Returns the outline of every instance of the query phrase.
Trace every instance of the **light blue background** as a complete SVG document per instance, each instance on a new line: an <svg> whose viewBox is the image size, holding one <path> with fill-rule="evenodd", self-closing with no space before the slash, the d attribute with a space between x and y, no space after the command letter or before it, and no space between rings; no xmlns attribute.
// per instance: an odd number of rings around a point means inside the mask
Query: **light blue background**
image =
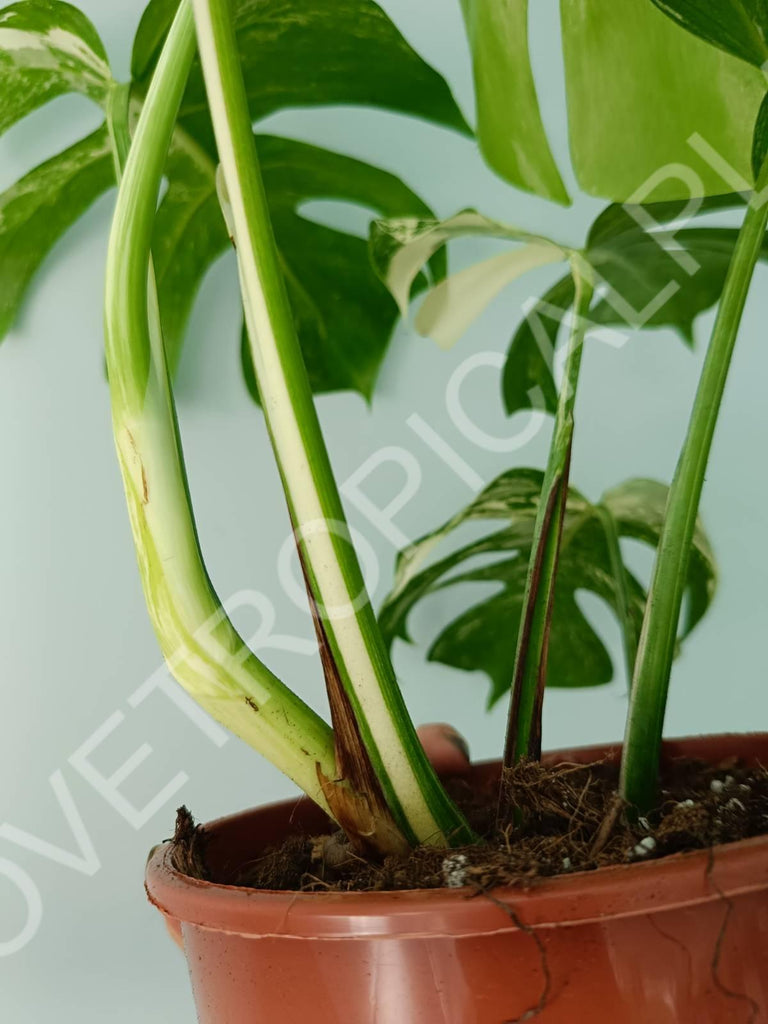
<svg viewBox="0 0 768 1024"><path fill-rule="evenodd" d="M43 895L44 915L39 934L23 952L0 961L1 1018L39 1024L51 1021L180 1024L194 1019L183 963L141 894L145 852L170 831L174 804L183 800L203 819L288 795L293 787L234 738L219 751L161 695L132 711L125 700L159 664L157 647L145 614L113 448L101 358L101 296L105 246L112 197L106 197L70 232L45 265L0 356L0 521L2 697L0 724L1 819L72 851L75 843L47 780L61 767L102 867L90 878L0 838L0 854L29 871ZM748 305L707 481L702 511L722 566L721 587L712 611L677 663L668 716L668 734L760 728L768 721L764 633L766 623L764 511L768 497L765 468L766 272L760 268ZM286 536L286 523L260 415L246 396L238 366L238 299L230 256L211 272L198 302L180 373L177 399L203 548L220 594L256 587L274 600L279 632L310 637L310 622L277 585L276 552ZM447 356L403 325L396 332L372 409L352 394L321 398L319 406L336 468L342 481L383 444L402 445L418 457L424 476L420 493L397 518L410 537L429 529L469 498L469 490L409 430L406 417L417 410L486 480L513 464L541 466L547 433L511 458L478 449L458 432L445 411L446 382L459 362L474 351L504 351L525 299L554 276L545 270L507 291ZM593 342L585 357L572 481L590 497L632 475L671 478L712 317L697 323L698 350L690 353L668 330L637 336L619 351ZM563 210L508 189L485 168L470 141L430 126L364 110L281 113L266 128L339 149L397 172L444 216L467 206L577 244L602 203L578 195L572 209ZM397 648L396 661L415 719L450 720L462 728L478 758L498 754L503 734L504 708L485 714L486 681L422 662L424 648ZM155 752L123 790L141 806L181 769L190 776L181 794L137 833L76 774L66 760L118 708L126 719L92 759L108 775L145 741ZM384 5L411 43L448 78L469 117L472 83L458 7L450 0L385 0ZM98 123L98 111L69 97L39 112L0 140L0 187ZM544 738L549 747L619 738L623 730L625 681L621 672L613 685L588 692L549 692ZM545 118L562 168L568 168L556 1L540 0L533 6L533 54ZM127 74L129 46L142 6L139 0L81 0L104 38L118 76ZM480 425L503 437L509 430L490 371L473 375L465 390L466 407ZM297 654L275 654L273 665L306 699L323 708L322 684L315 661ZM0 940L17 932L24 906L7 879L0 875ZM434 601L416 613L413 633L424 645L456 605ZM383 567L377 600L387 591L394 551L354 511L351 518L373 544ZM595 602L584 605L617 650L618 628ZM384 502L400 482L383 471L370 488ZM322 208L315 213L363 230L361 216ZM468 244L456 253L455 268L491 250Z"/></svg>

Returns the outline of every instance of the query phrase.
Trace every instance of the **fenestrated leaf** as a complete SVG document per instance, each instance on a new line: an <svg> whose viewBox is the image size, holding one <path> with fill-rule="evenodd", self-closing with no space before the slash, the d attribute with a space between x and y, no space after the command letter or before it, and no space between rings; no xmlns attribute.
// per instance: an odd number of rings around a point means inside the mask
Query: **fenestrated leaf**
<svg viewBox="0 0 768 1024"><path fill-rule="evenodd" d="M485 673L491 681L490 704L501 698L510 686L529 557L543 476L542 472L517 468L499 476L466 509L404 551L398 559L394 587L381 608L380 623L390 646L396 637L409 641L408 620L415 605L452 587L478 583L496 585L496 593L471 605L441 631L428 650L428 659L457 668ZM603 514L572 487L568 493L559 570L555 590L547 682L551 686L578 687L608 683L615 673L607 650L579 608L576 598L580 590L596 594L620 616L622 603L607 544L603 515L610 515L620 536L657 544L668 488L652 480L631 480L607 492L601 500ZM713 556L702 527L698 527L689 574L689 613L680 635L686 636L706 610L714 594L716 578ZM505 525L433 562L435 550L462 525L472 521L487 521L489 526ZM646 595L639 581L624 567L628 604L628 625L631 637L639 637ZM482 556L483 564L472 569L472 561Z"/></svg>
<svg viewBox="0 0 768 1024"><path fill-rule="evenodd" d="M105 50L95 29L85 15L74 6L54 0L24 0L0 11L0 133L41 105L66 92L79 92L102 104L111 82L111 74Z"/></svg>
<svg viewBox="0 0 768 1024"><path fill-rule="evenodd" d="M695 318L718 302L736 234L729 228L685 228L668 233L663 225L675 218L680 208L672 202L639 206L611 205L600 214L593 224L588 235L586 254L604 284L609 285L606 296L594 313L596 323L623 324L633 327L673 327L687 343L692 343L692 330ZM703 214L743 205L742 197L729 194L704 200L698 213Z"/></svg>
<svg viewBox="0 0 768 1024"><path fill-rule="evenodd" d="M463 132L469 131L444 79L416 54L380 7L371 0L234 0L233 9L251 114L254 121L283 108L341 104L371 106L411 114ZM139 88L146 84L177 6L177 0L151 0L142 18L134 44L132 72ZM180 114L181 123L213 153L213 141L200 65L195 63Z"/></svg>
<svg viewBox="0 0 768 1024"><path fill-rule="evenodd" d="M539 107L528 48L528 0L460 0L472 55L477 115L477 135L482 154L491 168L512 184L562 203L569 203L569 198L549 146Z"/></svg>
<svg viewBox="0 0 768 1024"><path fill-rule="evenodd" d="M95 132L29 172L0 196L0 340L11 326L32 276L57 240L115 180L107 129L103 126Z"/></svg>
<svg viewBox="0 0 768 1024"><path fill-rule="evenodd" d="M604 282L610 286L606 296L592 314L596 323L624 324L634 327L674 327L687 343L692 343L692 329L696 317L716 304L720 296L737 233L735 228L688 228L677 232L673 246L666 246L663 239L644 231L625 213L627 230L610 239L590 241L586 254ZM679 258L684 255L692 259L690 272L670 254L674 251Z"/></svg>
<svg viewBox="0 0 768 1024"><path fill-rule="evenodd" d="M369 267L364 243L354 236L312 222L298 213L298 206L311 199L335 199L363 204L387 216L430 215L429 209L395 177L356 160L301 143L265 136L259 138L260 158L286 281L312 383L317 392L351 387L369 397L395 321L394 305ZM370 105L421 116L461 131L468 130L444 80L412 50L382 10L370 0L235 0L233 6L251 113L256 120L285 107L335 104ZM168 168L170 187L159 209L154 248L166 342L173 366L177 362L185 324L201 277L228 243L215 194L213 171L214 147L200 66L195 63L180 114L180 128ZM144 13L135 41L132 67L138 93L145 87L176 9L176 0L152 0ZM248 389L256 396L248 346L241 353ZM433 274L441 277L445 258L440 254L432 265Z"/></svg>
<svg viewBox="0 0 768 1024"><path fill-rule="evenodd" d="M768 2L764 0L651 0L659 9L680 25L710 43L760 68L768 61Z"/></svg>
<svg viewBox="0 0 768 1024"><path fill-rule="evenodd" d="M658 542L664 519L669 488L657 481L646 479L634 479L606 492L601 500L616 522L620 536L638 540L655 547ZM681 637L685 638L701 620L714 596L717 580L715 556L700 519L696 523L688 576L688 601L684 619L681 625Z"/></svg>
<svg viewBox="0 0 768 1024"><path fill-rule="evenodd" d="M364 240L314 223L299 214L297 206L311 199L337 199L361 204L385 215L430 216L430 210L393 175L348 158L299 143L264 137L264 171L290 294L315 389L355 388L368 398L395 320L395 305L369 267ZM234 6L252 113L256 119L284 107L335 104L371 105L420 116L461 131L469 130L444 80L412 50L381 9L369 0L236 0ZM228 243L214 187L215 149L199 63L194 69L167 165L168 188L158 209L152 248L170 368L177 366L187 320L203 276ZM0 13L0 86L0 131L45 101L73 88L103 103L113 85L103 48L93 27L77 9L56 0L27 0ZM133 51L133 97L141 100L178 4L177 0L152 0L143 16ZM17 238L16 267L34 269L44 253L34 237ZM50 238L79 217L86 201L82 198L51 218ZM6 319L13 315L22 285L4 290ZM85 196L91 186L87 176L79 186L73 178L67 182L67 194ZM446 258L441 252L430 262L434 278L442 277ZM17 187L27 189L35 182L35 173ZM51 202L59 196L54 184Z"/></svg>
<svg viewBox="0 0 768 1024"><path fill-rule="evenodd" d="M261 165L285 276L313 389L318 392L353 388L369 398L397 317L396 305L369 265L366 240L308 220L297 211L309 199L343 200L375 210L383 216L430 215L429 207L394 175L349 157L290 140L262 136L257 139ZM434 277L443 276L445 264L441 253L430 264Z"/></svg>
<svg viewBox="0 0 768 1024"><path fill-rule="evenodd" d="M314 392L352 389L369 398L397 316L395 304L369 265L366 240L309 220L298 211L309 200L338 200L358 204L386 215L412 214L429 215L429 208L394 175L353 158L290 139L259 134L257 146L272 219L290 299ZM194 297L207 268L230 243L216 194L214 164L189 138L181 137L174 147L167 169L169 187L159 207L154 246L155 264L166 343L172 365L177 364L184 328ZM257 396L247 344L240 353L250 394ZM431 266L436 277L445 272L442 253Z"/></svg>
<svg viewBox="0 0 768 1024"><path fill-rule="evenodd" d="M688 198L692 188L695 194L718 194L732 188L688 141L697 133L748 182L752 180L750 161L753 125L766 85L759 70L699 39L661 13L649 0L561 0L571 154L579 183L588 193L619 201ZM652 194L637 196L637 190L655 180ZM701 185L687 173L679 180L679 165L689 168L700 181ZM695 4L703 10L720 5L704 2Z"/></svg>
<svg viewBox="0 0 768 1024"><path fill-rule="evenodd" d="M697 317L719 301L736 237L735 228L684 228L667 235L663 229L647 231L643 224L662 225L679 213L679 203L664 203L641 208L612 204L597 218L590 230L585 255L596 271L604 294L591 313L592 324L646 328L673 327L687 344L693 343L693 326ZM560 324L572 305L572 290L567 279L562 279L531 308L513 337L503 374L503 393L506 410L511 413L534 406L529 397L531 389L544 396L547 411L554 411L555 384L551 373L552 355ZM705 201L702 214L742 203L740 197L724 196ZM763 246L762 258L768 258L768 245Z"/></svg>
<svg viewBox="0 0 768 1024"><path fill-rule="evenodd" d="M611 205L600 214L590 230L584 255L595 271L601 297L590 314L592 326L673 327L689 345L696 317L716 304L721 293L736 234L729 228L685 228L669 233L663 226L682 212L679 200L641 206ZM444 221L409 218L373 222L369 247L373 265L405 315L414 279L426 260L452 240L468 236L496 238L524 245L447 278L428 294L415 320L418 330L446 347L453 344L489 301L521 271L569 257L569 249L468 209ZM570 275L557 282L528 312L513 338L503 373L502 388L506 410L511 414L523 409L556 410L557 391L551 369L560 325L574 302ZM742 197L729 194L705 199L699 211L703 214L743 204Z"/></svg>

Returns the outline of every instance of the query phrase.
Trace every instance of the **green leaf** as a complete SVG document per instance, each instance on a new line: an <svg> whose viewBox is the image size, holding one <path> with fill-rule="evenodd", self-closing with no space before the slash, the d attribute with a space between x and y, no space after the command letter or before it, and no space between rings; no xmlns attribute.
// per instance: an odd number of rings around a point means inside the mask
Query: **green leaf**
<svg viewBox="0 0 768 1024"><path fill-rule="evenodd" d="M768 61L768 3L764 0L651 0L659 9L684 28L717 47L760 68Z"/></svg>
<svg viewBox="0 0 768 1024"><path fill-rule="evenodd" d="M288 289L313 390L319 392L353 388L369 399L397 317L397 307L369 265L366 240L306 219L298 210L309 199L333 199L359 204L384 216L429 215L430 209L394 175L350 157L291 140L263 136L257 138L263 177ZM432 275L439 276L445 271L442 257L432 261Z"/></svg>
<svg viewBox="0 0 768 1024"><path fill-rule="evenodd" d="M692 343L692 329L696 317L716 304L720 296L737 231L727 228L687 228L676 232L673 238L652 234L640 227L630 213L618 206L607 211L616 223L611 236L597 234L598 220L588 242L587 256L608 289L606 296L592 314L596 323L623 324L633 327L674 327L687 343ZM687 266L681 266L680 259L688 260Z"/></svg>
<svg viewBox="0 0 768 1024"><path fill-rule="evenodd" d="M443 78L417 55L379 6L370 0L235 0L233 7L251 116L255 122L283 108L341 104L372 106L414 115L466 133L470 132ZM177 5L177 0L152 0L144 12L134 44L132 73L140 89L145 87ZM179 117L189 132L213 153L213 141L200 66L195 63Z"/></svg>
<svg viewBox="0 0 768 1024"><path fill-rule="evenodd" d="M760 107L755 125L751 160L753 173L756 179L768 153L768 92Z"/></svg>
<svg viewBox="0 0 768 1024"><path fill-rule="evenodd" d="M66 92L79 92L102 104L112 81L108 60L99 36L89 20L76 7L54 0L23 0L0 11L0 134L38 107Z"/></svg>
<svg viewBox="0 0 768 1024"><path fill-rule="evenodd" d="M301 143L266 136L259 140L269 200L291 300L313 386L317 392L351 387L369 398L396 319L396 306L369 266L365 240L306 220L299 209L307 200L332 199L360 204L383 216L431 216L429 208L394 176L357 160ZM329 104L365 104L413 114L468 133L468 128L444 80L411 49L380 8L369 0L306 3L302 0L236 0L235 11L252 116L259 118L284 107ZM210 265L229 245L215 190L215 151L199 62L194 67L166 168L168 188L159 205L152 243L164 336L171 370L177 366L193 300ZM104 104L112 83L102 44L92 26L76 8L51 0L30 0L5 9L0 16L0 131L50 98L75 88ZM133 47L134 101L141 101L178 4L176 0L153 0L144 13ZM68 154L66 194L77 198L51 218L51 240L83 212L94 174L75 182L80 159L89 168L88 153L75 147ZM15 289L7 287L0 303L10 321L29 276L46 251L34 240L15 240L14 265L31 269ZM54 173L46 171L17 184L22 192L51 186L50 202L59 199ZM445 256L440 252L430 263L434 279L444 276ZM16 193L11 188L4 198L14 202Z"/></svg>
<svg viewBox="0 0 768 1024"><path fill-rule="evenodd" d="M684 203L671 201L640 206L613 203L593 222L583 254L594 269L602 294L591 313L591 326L672 327L691 345L694 320L719 300L736 232L727 228L685 228L669 232L664 225L680 216ZM528 269L568 258L569 248L468 210L444 221L404 218L373 222L369 247L374 268L406 314L414 280L425 262L452 240L468 236L500 239L524 244L446 278L429 292L416 317L416 328L445 347L452 345L502 288ZM551 368L560 326L574 302L570 275L557 282L528 311L513 338L503 372L502 389L506 410L511 414L526 408L555 412L557 392ZM744 204L740 195L728 194L702 200L699 212L704 214Z"/></svg>
<svg viewBox="0 0 768 1024"><path fill-rule="evenodd" d="M369 398L396 319L396 308L370 268L363 240L312 222L301 215L299 206L312 199L332 199L360 204L386 216L430 216L430 209L394 176L359 161L298 142L261 135L258 140L264 180L290 298L313 388L317 392L351 388ZM376 106L420 116L462 131L469 131L443 79L419 58L377 5L369 1L235 0L234 10L251 116L256 120L285 107L335 104ZM184 329L198 285L209 266L228 244L215 193L213 158L215 154L200 65L194 64L167 173L171 185L159 208L154 248L164 330L171 366L178 364ZM142 18L134 45L133 72L139 94L145 88L177 5L175 0L152 0ZM241 357L248 390L257 398L248 345L242 345ZM435 278L445 273L443 254L430 264Z"/></svg>
<svg viewBox="0 0 768 1024"><path fill-rule="evenodd" d="M390 646L396 637L411 642L407 623L414 608L423 600L464 584L494 584L495 592L489 597L485 585L482 597L447 625L429 647L428 659L456 668L486 673L492 683L489 702L493 704L509 690L513 672L516 642L543 476L539 471L516 468L499 476L467 507L441 527L417 541L398 557L394 586L380 611L380 623ZM668 489L655 481L633 479L605 493L598 507L570 487L563 529L562 547L555 591L547 685L562 687L580 687L609 683L615 674L611 659L603 644L579 608L576 598L580 591L589 591L607 603L619 618L622 613L621 583L626 583L628 632L637 642L645 605L645 589L624 566L624 581L616 579L606 535L605 514L612 518L618 535L657 545ZM710 546L699 523L688 578L689 612L681 635L686 636L708 608L716 587L716 571ZM489 533L434 561L435 550L451 539L455 531L469 522L487 522ZM472 561L482 557L482 565L472 567ZM502 529L489 530L501 521Z"/></svg>
<svg viewBox="0 0 768 1024"><path fill-rule="evenodd" d="M647 0L561 0L571 153L579 184L588 193L620 201L687 199L690 194L718 194L733 188L688 141L697 134L743 178L752 181L750 161L753 125L766 87L761 72L694 36L662 14ZM682 165L694 173L694 181L680 181L674 165ZM637 190L655 181L651 194L636 195ZM696 6L711 8L710 2Z"/></svg>
<svg viewBox="0 0 768 1024"><path fill-rule="evenodd" d="M0 340L11 326L32 277L57 240L84 213L97 197L114 184L114 171L106 127L102 126L95 132L31 171L0 195L0 266L2 270L2 288L0 292Z"/></svg>
<svg viewBox="0 0 768 1024"><path fill-rule="evenodd" d="M565 204L570 201L550 149L540 112L528 49L528 0L460 0L472 56L477 112L477 134L482 154L491 168L511 184Z"/></svg>
<svg viewBox="0 0 768 1024"><path fill-rule="evenodd" d="M502 376L502 392L506 410L510 415L520 410L539 409L554 414L557 406L557 391L552 372L553 357L561 324L571 309L574 298L573 276L569 275L559 281L537 302L531 307L514 335L505 363Z"/></svg>
<svg viewBox="0 0 768 1024"><path fill-rule="evenodd" d="M669 488L657 481L646 479L634 479L604 493L600 503L606 507L616 523L619 535L643 542L653 547L657 545L665 517ZM714 553L700 519L697 519L692 547L692 553L688 576L688 602L680 636L684 639L698 623L706 612L714 596L717 583L717 570Z"/></svg>
<svg viewBox="0 0 768 1024"><path fill-rule="evenodd" d="M256 138L274 229L287 288L312 386L316 393L352 388L369 399L397 317L397 307L370 267L365 239L309 221L299 210L308 200L336 200L358 204L382 214L430 214L429 208L394 175L350 157L290 139L259 134ZM178 365L186 324L196 293L209 266L230 244L216 193L214 163L184 132L178 132L167 168L169 187L158 209L153 248L165 342L171 367ZM249 347L243 339L241 360L248 391L258 400ZM441 253L430 267L437 278L445 272Z"/></svg>
<svg viewBox="0 0 768 1024"><path fill-rule="evenodd" d="M674 327L686 344L692 344L695 318L719 302L737 231L727 228L685 228L667 234L662 227L680 211L677 202L639 207L612 205L601 213L590 230L585 255L596 271L604 295L591 312L592 325L623 326L633 328ZM534 407L554 413L556 390L550 367L560 325L572 305L572 290L567 279L562 279L531 308L514 335L504 366L502 388L507 413ZM705 213L742 203L741 198L729 195L705 201L700 212ZM768 258L768 245L763 245L762 258ZM539 400L532 402L530 395L533 389ZM655 230L646 230L646 223Z"/></svg>

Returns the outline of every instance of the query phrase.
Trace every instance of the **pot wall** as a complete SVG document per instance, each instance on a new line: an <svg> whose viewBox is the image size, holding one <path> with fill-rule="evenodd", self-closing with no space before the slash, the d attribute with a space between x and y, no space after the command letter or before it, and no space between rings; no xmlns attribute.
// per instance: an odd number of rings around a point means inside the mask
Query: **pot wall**
<svg viewBox="0 0 768 1024"><path fill-rule="evenodd" d="M761 837L703 852L680 855L645 864L625 865L547 880L528 890L498 889L491 898L471 896L466 890L335 894L271 893L197 881L176 873L170 865L168 845L155 850L147 869L149 898L181 929L201 1024L474 1024L505 1024L534 1019L546 1024L753 1024L768 1021L768 838ZM213 823L209 854L219 870L233 871L249 856L294 831L322 828L324 817L308 800L273 805ZM733 754L768 762L768 734L677 740L666 745L666 756L684 754L718 760ZM593 747L548 755L555 760L589 761L618 753L618 747ZM481 765L474 769L478 785L492 777L498 766Z"/></svg>

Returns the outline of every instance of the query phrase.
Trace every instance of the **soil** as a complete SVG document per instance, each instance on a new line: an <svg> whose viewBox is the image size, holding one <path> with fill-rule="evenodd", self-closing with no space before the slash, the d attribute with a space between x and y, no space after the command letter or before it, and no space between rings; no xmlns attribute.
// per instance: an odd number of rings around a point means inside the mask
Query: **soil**
<svg viewBox="0 0 768 1024"><path fill-rule="evenodd" d="M504 776L508 806L516 807L514 818L499 829L495 821L499 788L478 792L460 779L449 780L445 785L484 842L459 849L422 847L375 864L352 853L342 833L289 836L279 847L269 848L225 882L260 889L299 891L366 891L469 886L484 891L499 885L527 885L539 878L662 857L768 833L768 769L745 768L733 757L716 765L680 758L668 763L662 772L659 807L645 818L629 815L617 794L618 769L615 763L541 765L537 762L522 762ZM187 874L212 881L205 861L205 829L195 825L186 807L178 811L174 856L175 867Z"/></svg>

